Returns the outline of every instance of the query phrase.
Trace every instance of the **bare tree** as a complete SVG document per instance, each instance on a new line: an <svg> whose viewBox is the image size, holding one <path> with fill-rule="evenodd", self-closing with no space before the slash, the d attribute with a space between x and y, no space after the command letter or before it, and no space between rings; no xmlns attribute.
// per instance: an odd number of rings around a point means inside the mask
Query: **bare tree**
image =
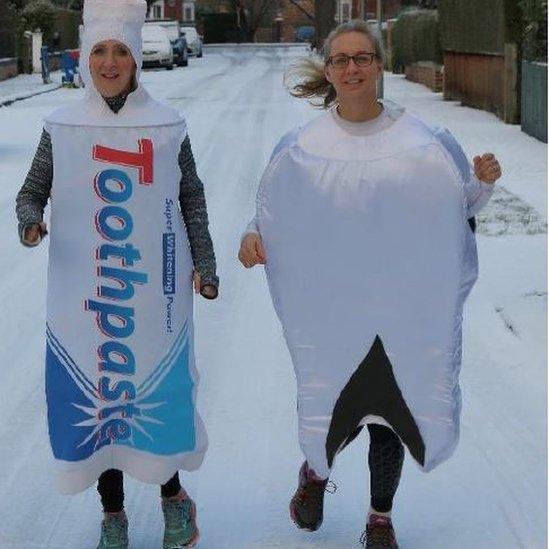
<svg viewBox="0 0 549 549"><path fill-rule="evenodd" d="M335 24L336 4L335 0L315 0L315 21L316 33L314 45L318 52L322 48L324 41L331 30L334 28Z"/></svg>
<svg viewBox="0 0 549 549"><path fill-rule="evenodd" d="M298 0L288 0L290 4L294 5L298 10L299 10L307 17L312 21L314 21L315 17L300 4Z"/></svg>

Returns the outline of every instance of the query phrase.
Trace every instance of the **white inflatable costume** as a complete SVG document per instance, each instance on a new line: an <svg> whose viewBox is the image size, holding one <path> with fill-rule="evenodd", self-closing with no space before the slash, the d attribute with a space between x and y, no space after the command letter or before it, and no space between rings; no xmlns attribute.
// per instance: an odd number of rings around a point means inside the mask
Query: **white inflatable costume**
<svg viewBox="0 0 549 549"><path fill-rule="evenodd" d="M369 421L391 426L423 470L430 470L451 455L458 441L461 399L458 378L460 372L462 311L465 300L478 274L475 238L466 220L472 214L468 207L469 166L459 146L446 130L433 130L406 112L385 130L363 137L344 132L330 111L285 137L276 149L261 182L257 202L257 222L267 255L266 271L274 306L281 323L297 376L300 444L310 466L320 477L327 477L336 455Z"/></svg>
<svg viewBox="0 0 549 549"><path fill-rule="evenodd" d="M145 482L163 484L179 469L193 470L200 466L207 444L207 436L195 406L197 381L193 345L193 300L191 282L193 265L185 227L178 208L180 172L177 157L186 134L186 124L178 112L155 102L139 84L118 114L112 112L93 85L88 65L91 48L101 40L116 39L128 47L136 61L138 81L142 59L141 30L146 14L145 0L87 0L84 9L84 30L81 54L81 73L87 90L83 99L53 113L45 121L52 140L54 168L48 283L46 385L50 437L54 456L59 467L59 488L69 494L88 488L105 469L120 469Z"/></svg>

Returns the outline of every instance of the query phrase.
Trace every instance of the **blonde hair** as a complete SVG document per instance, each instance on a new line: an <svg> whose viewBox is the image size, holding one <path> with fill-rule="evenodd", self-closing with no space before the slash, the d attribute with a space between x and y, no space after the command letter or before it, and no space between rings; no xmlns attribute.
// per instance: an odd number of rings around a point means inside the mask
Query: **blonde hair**
<svg viewBox="0 0 549 549"><path fill-rule="evenodd" d="M302 58L295 62L285 74L285 84L292 96L307 99L315 106L327 109L335 103L337 95L334 87L325 77L325 67L329 60L332 44L337 37L350 32L358 32L363 34L371 41L374 46L375 57L379 63L383 65L385 60L385 55L381 38L374 32L368 23L362 20L356 19L342 24L333 29L324 42L322 50L322 56L317 55Z"/></svg>

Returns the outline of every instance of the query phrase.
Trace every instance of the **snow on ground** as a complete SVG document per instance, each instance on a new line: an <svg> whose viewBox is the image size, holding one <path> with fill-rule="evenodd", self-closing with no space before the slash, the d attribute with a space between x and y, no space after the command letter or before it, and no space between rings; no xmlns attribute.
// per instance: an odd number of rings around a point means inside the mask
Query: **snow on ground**
<svg viewBox="0 0 549 549"><path fill-rule="evenodd" d="M297 442L294 377L261 269L246 271L235 261L240 235L253 211L256 185L273 146L287 130L317 115L306 103L291 98L281 85L283 71L302 48L228 48L208 51L202 60L191 59L189 68L144 72L143 81L152 94L185 112L200 174L205 182L210 218L222 285L218 302L197 302L197 356L201 377L199 405L209 431L210 448L200 472L182 475L186 487L198 503L203 548L357 548L367 506L366 437L361 437L340 456L332 476L340 489L326 498L325 524L314 535L297 531L288 519L287 505L295 487L297 471L302 459ZM462 438L454 458L428 475L421 473L407 457L393 516L402 548L538 549L546 547L546 300L547 146L487 113L442 101L442 96L394 75L386 75L386 95L430 122L447 126L456 136L469 156L492 150L499 158L505 171L495 198L479 219L480 278L468 302L464 329L463 402ZM0 341L5 360L0 372L0 440L0 542L1 548L93 548L98 537L100 516L97 494L92 489L71 498L54 492L45 417L43 370L45 305L46 245L29 251L18 244L13 200L24 178L39 137L42 117L54 108L77 97L82 91L62 89L0 109L0 227L4 236L0 252ZM128 480L126 504L131 526L131 547L145 549L160 546L162 527L157 488Z"/></svg>
<svg viewBox="0 0 549 549"><path fill-rule="evenodd" d="M42 74L22 74L12 78L0 81L0 106L18 100L50 91L60 87L62 79L62 74L60 70L50 73L51 84L43 84Z"/></svg>

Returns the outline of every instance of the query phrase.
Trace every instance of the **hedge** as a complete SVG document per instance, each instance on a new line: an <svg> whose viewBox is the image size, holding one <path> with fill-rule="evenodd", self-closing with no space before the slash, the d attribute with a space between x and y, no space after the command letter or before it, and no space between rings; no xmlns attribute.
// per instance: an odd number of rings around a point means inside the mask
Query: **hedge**
<svg viewBox="0 0 549 549"><path fill-rule="evenodd" d="M436 10L418 9L411 8L400 13L392 28L393 72L403 72L404 66L420 61L429 61L442 65L443 58L441 44L438 14Z"/></svg>

